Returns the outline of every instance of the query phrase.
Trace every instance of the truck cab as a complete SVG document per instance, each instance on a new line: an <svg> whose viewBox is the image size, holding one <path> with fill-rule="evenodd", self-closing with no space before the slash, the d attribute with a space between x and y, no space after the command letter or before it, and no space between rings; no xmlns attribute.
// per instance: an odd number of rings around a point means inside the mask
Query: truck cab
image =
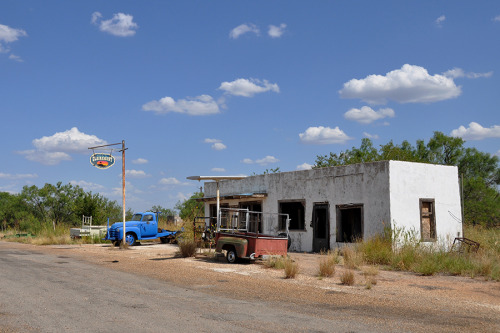
<svg viewBox="0 0 500 333"><path fill-rule="evenodd" d="M126 235L125 238L126 243L131 246L136 245L139 240L148 240L160 238L162 243L166 243L175 238L179 231L171 231L158 228L158 212L139 212L134 214L130 221L125 222ZM105 240L111 240L115 246L121 242L123 237L123 230L124 222L116 222L108 228Z"/></svg>

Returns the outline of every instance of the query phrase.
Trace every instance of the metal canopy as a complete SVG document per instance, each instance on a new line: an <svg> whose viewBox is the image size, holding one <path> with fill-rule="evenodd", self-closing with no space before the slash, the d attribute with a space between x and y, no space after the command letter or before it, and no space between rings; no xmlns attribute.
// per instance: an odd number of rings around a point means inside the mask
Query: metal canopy
<svg viewBox="0 0 500 333"><path fill-rule="evenodd" d="M217 230L220 226L220 200L219 185L219 181L224 180L236 180L246 178L246 176L190 176L186 179L193 180L199 180L197 181L206 180L212 180L216 182L217 190L217 201Z"/></svg>
<svg viewBox="0 0 500 333"><path fill-rule="evenodd" d="M199 180L197 181L206 180L210 180L217 181L217 182L221 180L234 180L246 178L246 176L190 176L186 178L190 180Z"/></svg>

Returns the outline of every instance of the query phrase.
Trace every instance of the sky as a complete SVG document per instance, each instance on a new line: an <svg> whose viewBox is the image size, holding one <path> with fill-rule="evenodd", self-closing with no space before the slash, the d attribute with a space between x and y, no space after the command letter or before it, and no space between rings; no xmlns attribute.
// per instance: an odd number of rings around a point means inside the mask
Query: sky
<svg viewBox="0 0 500 333"><path fill-rule="evenodd" d="M125 140L126 190L126 207L136 211L146 210L155 205L170 209L200 189L203 183L185 179L189 176L217 176L261 174L267 170L293 171L307 169L314 165L317 156L340 152L359 146L363 138L370 138L376 147L390 142L429 140L436 131L465 139L465 146L500 156L500 1L445 1L429 0L407 1L226 1L144 1L110 0L106 1L2 0L0 4L0 191L19 194L24 186L69 183L121 203L121 141ZM104 152L116 157L116 164L105 170L91 166L90 155ZM92 150L88 147L115 144L104 150Z"/></svg>

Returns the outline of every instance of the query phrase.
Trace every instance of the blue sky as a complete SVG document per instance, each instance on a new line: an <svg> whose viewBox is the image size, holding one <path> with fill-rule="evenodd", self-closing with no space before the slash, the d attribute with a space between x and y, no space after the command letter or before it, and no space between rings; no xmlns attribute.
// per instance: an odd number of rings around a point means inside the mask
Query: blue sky
<svg viewBox="0 0 500 333"><path fill-rule="evenodd" d="M72 183L121 203L121 161L109 169L101 170L91 166L88 147L126 141L127 207L139 211L157 204L170 209L180 200L187 198L203 184L185 179L194 175L250 175L279 167L282 172L307 168L314 164L316 156L358 147L363 137L370 137L376 146L390 142L427 140L437 131L464 138L468 145L493 154L500 154L500 1L494 1L73 1L44 1L2 0L0 4L0 81L1 141L0 190L18 194L24 185L42 186L46 183Z"/></svg>

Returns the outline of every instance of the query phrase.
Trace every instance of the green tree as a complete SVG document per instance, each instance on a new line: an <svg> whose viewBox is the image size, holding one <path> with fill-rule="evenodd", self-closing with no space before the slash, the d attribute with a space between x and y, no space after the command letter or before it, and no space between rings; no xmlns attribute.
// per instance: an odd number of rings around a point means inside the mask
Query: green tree
<svg viewBox="0 0 500 333"><path fill-rule="evenodd" d="M193 221L195 217L200 216L204 216L204 206L203 202L196 201L197 198L203 198L203 192L195 192L190 198L181 202L180 200L176 205L175 209L179 211L179 216L185 221Z"/></svg>
<svg viewBox="0 0 500 333"><path fill-rule="evenodd" d="M422 139L417 141L416 148L407 141L403 141L401 145L396 145L391 141L385 145L381 145L379 150L375 149L369 139L363 139L359 149L354 147L338 154L332 153L316 157L314 168L343 165L384 160L397 160L458 166L459 172L464 178L463 186L464 198L464 219L465 223L481 224L487 226L500 225L500 199L499 192L500 178L499 157L479 151L475 148L464 148L464 139L447 136L440 132L434 132L433 136L426 145Z"/></svg>

